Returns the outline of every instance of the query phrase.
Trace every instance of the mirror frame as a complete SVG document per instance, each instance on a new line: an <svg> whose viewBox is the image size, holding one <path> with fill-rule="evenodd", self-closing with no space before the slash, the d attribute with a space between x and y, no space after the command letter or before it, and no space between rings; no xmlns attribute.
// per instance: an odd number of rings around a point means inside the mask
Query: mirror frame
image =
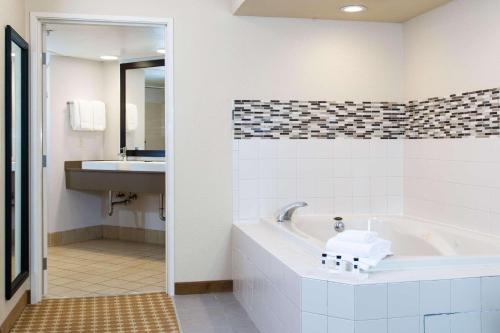
<svg viewBox="0 0 500 333"><path fill-rule="evenodd" d="M135 62L123 63L120 64L120 152L122 147L126 147L126 70L145 68L165 66L165 59L158 59L156 60L151 60ZM165 150L130 150L126 149L126 156L152 157L165 157Z"/></svg>
<svg viewBox="0 0 500 333"><path fill-rule="evenodd" d="M5 31L5 135L5 203L5 289L6 299L10 300L15 293L29 276L29 156L29 81L28 77L29 73L29 44L10 26L6 26ZM12 60L11 62L12 43L15 43L21 50L21 97L22 99L20 116L21 136L21 154L20 158L21 174L21 189L15 189L21 192L21 271L12 281L12 213L11 209L12 193L12 115L13 110L12 99Z"/></svg>

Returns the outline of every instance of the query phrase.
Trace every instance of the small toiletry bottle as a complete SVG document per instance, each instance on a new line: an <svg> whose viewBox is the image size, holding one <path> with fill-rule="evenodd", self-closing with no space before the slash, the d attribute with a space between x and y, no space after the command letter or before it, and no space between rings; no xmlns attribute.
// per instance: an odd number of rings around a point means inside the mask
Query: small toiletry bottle
<svg viewBox="0 0 500 333"><path fill-rule="evenodd" d="M327 254L326 253L322 253L321 266L323 268L327 268L326 262L327 258Z"/></svg>
<svg viewBox="0 0 500 333"><path fill-rule="evenodd" d="M355 258L357 257L353 258L353 272L357 274L361 273L360 272L359 265L359 258Z"/></svg>
<svg viewBox="0 0 500 333"><path fill-rule="evenodd" d="M335 270L340 270L341 266L341 261L342 257L341 255L337 255L335 261Z"/></svg>

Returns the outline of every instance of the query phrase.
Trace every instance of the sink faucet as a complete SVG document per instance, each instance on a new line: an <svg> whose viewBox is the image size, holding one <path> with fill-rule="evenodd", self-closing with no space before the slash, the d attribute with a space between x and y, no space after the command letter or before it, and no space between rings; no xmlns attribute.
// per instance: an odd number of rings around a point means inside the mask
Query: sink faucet
<svg viewBox="0 0 500 333"><path fill-rule="evenodd" d="M277 222L280 222L291 221L291 218L296 209L307 206L309 205L305 202L295 202L288 205L287 205L281 209L277 217Z"/></svg>
<svg viewBox="0 0 500 333"><path fill-rule="evenodd" d="M125 147L121 147L120 149L120 153L118 155L121 159L123 161L127 161L127 153L126 155L127 148Z"/></svg>

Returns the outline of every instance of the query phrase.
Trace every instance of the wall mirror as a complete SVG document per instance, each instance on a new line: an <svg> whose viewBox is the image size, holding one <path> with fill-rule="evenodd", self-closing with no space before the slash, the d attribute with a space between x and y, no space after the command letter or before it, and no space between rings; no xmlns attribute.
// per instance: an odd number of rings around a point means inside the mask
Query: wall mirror
<svg viewBox="0 0 500 333"><path fill-rule="evenodd" d="M140 156L165 157L165 64L164 60L150 60L145 61L126 63L120 65L120 146L121 152L125 146L127 156Z"/></svg>
<svg viewBox="0 0 500 333"><path fill-rule="evenodd" d="M29 273L29 127L28 62L28 44L8 25L5 30L5 228L5 255L6 298L10 299L26 279Z"/></svg>

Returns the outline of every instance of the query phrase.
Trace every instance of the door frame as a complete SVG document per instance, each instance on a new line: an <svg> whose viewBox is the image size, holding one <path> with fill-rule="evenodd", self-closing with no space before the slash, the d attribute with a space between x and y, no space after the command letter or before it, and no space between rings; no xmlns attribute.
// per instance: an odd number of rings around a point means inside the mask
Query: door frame
<svg viewBox="0 0 500 333"><path fill-rule="evenodd" d="M166 290L169 295L174 295L175 276L174 271L175 258L174 253L175 248L174 207L174 108L173 43L173 18L160 18L125 16L114 16L40 12L31 12L30 17L30 74L31 78L30 97L30 127L31 131L30 146L30 271L31 297L31 303L37 303L42 300L44 275L43 264L44 244L47 244L47 232L48 220L44 218L43 199L43 137L44 105L43 66L42 62L43 54L42 24L49 23L124 25L146 25L163 26L165 30L165 61L166 73L165 80L166 108L165 127L167 132L165 137L166 141L166 196L167 217L166 228Z"/></svg>

